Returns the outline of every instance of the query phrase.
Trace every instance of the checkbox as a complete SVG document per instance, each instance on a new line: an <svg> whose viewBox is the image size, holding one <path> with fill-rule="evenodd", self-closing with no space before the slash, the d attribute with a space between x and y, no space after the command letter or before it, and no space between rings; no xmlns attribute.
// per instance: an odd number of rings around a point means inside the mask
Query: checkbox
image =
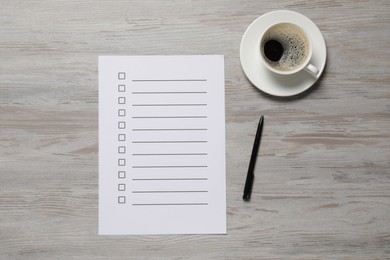
<svg viewBox="0 0 390 260"><path fill-rule="evenodd" d="M126 139L126 135L124 134L118 134L118 141L125 141Z"/></svg>
<svg viewBox="0 0 390 260"><path fill-rule="evenodd" d="M126 123L122 121L120 122L118 122L118 128L121 129L125 129L126 127Z"/></svg>
<svg viewBox="0 0 390 260"><path fill-rule="evenodd" d="M118 159L118 166L125 166L126 164L126 160L124 159Z"/></svg>
<svg viewBox="0 0 390 260"><path fill-rule="evenodd" d="M118 85L118 92L125 92L126 90L126 86L124 85Z"/></svg>
<svg viewBox="0 0 390 260"><path fill-rule="evenodd" d="M119 97L118 100L118 104L126 104L126 98L124 97Z"/></svg>
<svg viewBox="0 0 390 260"><path fill-rule="evenodd" d="M121 154L125 154L126 152L126 147L124 146L119 146L118 149L118 153Z"/></svg>
<svg viewBox="0 0 390 260"><path fill-rule="evenodd" d="M119 109L118 112L118 116L121 116L122 117L126 115L126 110L124 109Z"/></svg>
<svg viewBox="0 0 390 260"><path fill-rule="evenodd" d="M118 184L118 191L125 191L126 189L126 185L122 183L120 184Z"/></svg>
<svg viewBox="0 0 390 260"><path fill-rule="evenodd" d="M118 196L118 203L121 204L125 204L126 202L126 197L124 196Z"/></svg>
<svg viewBox="0 0 390 260"><path fill-rule="evenodd" d="M127 77L126 76L125 72L119 72L118 74L118 78L119 80L123 80Z"/></svg>
<svg viewBox="0 0 390 260"><path fill-rule="evenodd" d="M118 177L119 179L123 179L126 178L126 172L124 171L118 171Z"/></svg>

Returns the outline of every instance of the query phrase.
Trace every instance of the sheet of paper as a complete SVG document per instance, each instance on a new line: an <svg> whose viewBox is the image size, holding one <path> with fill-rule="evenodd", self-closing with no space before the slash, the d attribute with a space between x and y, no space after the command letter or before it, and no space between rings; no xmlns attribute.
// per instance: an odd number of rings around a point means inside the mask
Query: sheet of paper
<svg viewBox="0 0 390 260"><path fill-rule="evenodd" d="M224 107L224 57L219 55L198 55L194 56L99 56L99 234L105 235L126 234L226 234L225 116Z"/></svg>

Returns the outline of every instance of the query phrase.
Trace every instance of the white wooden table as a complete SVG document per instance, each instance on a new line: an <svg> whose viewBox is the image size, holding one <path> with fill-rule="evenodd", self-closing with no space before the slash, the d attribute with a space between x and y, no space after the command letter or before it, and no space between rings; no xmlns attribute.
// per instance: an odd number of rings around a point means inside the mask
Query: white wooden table
<svg viewBox="0 0 390 260"><path fill-rule="evenodd" d="M9 1L1 0L0 16L0 259L381 259L390 258L390 38L390 1L381 1L239 1L173 0L126 1L56 0ZM227 202L228 235L108 236L98 236L98 88L97 56L106 54L119 55L158 54L225 54L226 100ZM327 43L328 59L326 70L319 82L308 92L293 98L274 98L259 91L247 80L240 66L239 55L240 40L247 26L260 15L279 8L298 11L313 20L321 30ZM266 118L251 202L245 204L241 197L258 118L262 113Z"/></svg>

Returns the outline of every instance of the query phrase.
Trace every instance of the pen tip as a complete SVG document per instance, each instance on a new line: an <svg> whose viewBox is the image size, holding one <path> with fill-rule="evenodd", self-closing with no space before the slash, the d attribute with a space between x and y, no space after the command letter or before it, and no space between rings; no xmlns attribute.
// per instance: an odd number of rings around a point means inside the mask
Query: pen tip
<svg viewBox="0 0 390 260"><path fill-rule="evenodd" d="M244 202L245 201L249 201L250 200L250 196L245 194L243 197Z"/></svg>

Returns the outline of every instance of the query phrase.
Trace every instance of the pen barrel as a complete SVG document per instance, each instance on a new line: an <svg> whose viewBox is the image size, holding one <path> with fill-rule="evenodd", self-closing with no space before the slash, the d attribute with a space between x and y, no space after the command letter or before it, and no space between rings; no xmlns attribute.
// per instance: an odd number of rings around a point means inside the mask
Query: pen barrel
<svg viewBox="0 0 390 260"><path fill-rule="evenodd" d="M253 184L254 174L248 174L246 180L244 190L243 198L246 202L247 201L250 199L252 187Z"/></svg>
<svg viewBox="0 0 390 260"><path fill-rule="evenodd" d="M255 166L259 148L262 133L263 123L263 116L262 116L259 121L258 127L257 129L255 138L253 146L252 151L251 157L248 169L248 175L252 174L253 176L253 173Z"/></svg>

